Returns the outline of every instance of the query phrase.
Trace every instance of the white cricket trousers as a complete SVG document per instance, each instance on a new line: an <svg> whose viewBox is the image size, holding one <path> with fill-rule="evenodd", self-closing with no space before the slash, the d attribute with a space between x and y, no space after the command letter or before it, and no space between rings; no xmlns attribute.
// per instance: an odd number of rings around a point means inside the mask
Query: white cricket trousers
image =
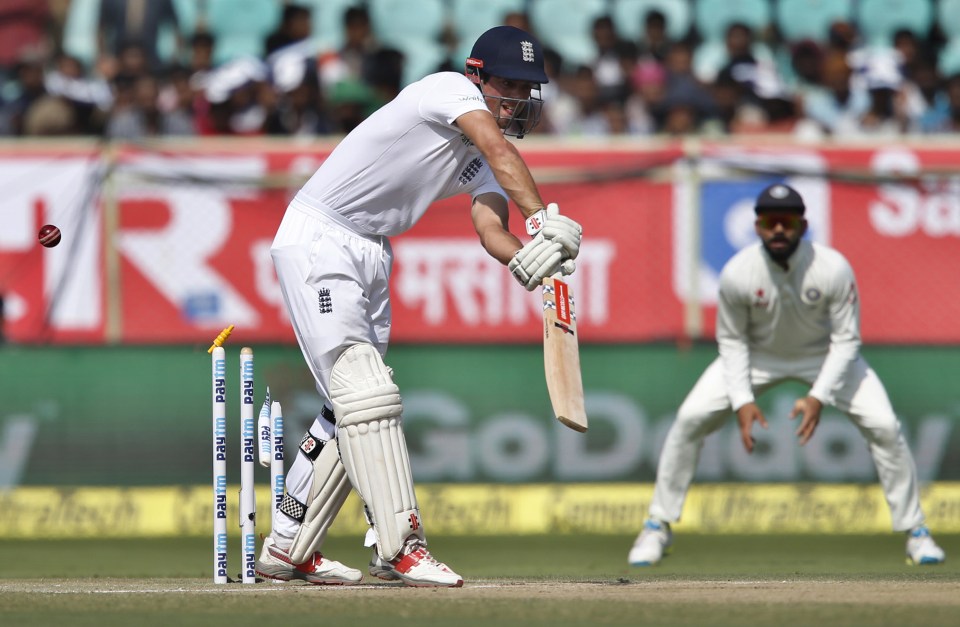
<svg viewBox="0 0 960 627"><path fill-rule="evenodd" d="M836 392L834 406L847 415L865 438L890 510L894 531L905 531L924 523L924 516L920 505L916 466L882 382L861 356L854 364L841 389ZM684 400L668 433L659 459L655 489L649 511L650 517L667 522L675 522L680 519L685 498L695 472L703 442L706 436L722 427L733 415L725 384L722 360L718 357L704 372ZM751 379L755 396L786 380L801 380L811 385L819 372L823 358L794 361L779 360L756 364L751 369Z"/></svg>
<svg viewBox="0 0 960 627"><path fill-rule="evenodd" d="M389 281L393 257L387 237L364 235L353 230L350 223L334 212L309 207L294 197L287 209L271 247L271 254L288 314L299 346L315 381L316 388L329 408L329 376L336 361L344 350L353 344L370 343L384 356L389 340L391 319ZM308 457L298 453L286 476L286 492L305 505L314 477L313 465ZM284 549L295 535L299 523L286 516L277 516L277 528L272 530L276 539L286 539L281 545ZM329 441L335 435L335 426L318 416L308 431L320 441Z"/></svg>

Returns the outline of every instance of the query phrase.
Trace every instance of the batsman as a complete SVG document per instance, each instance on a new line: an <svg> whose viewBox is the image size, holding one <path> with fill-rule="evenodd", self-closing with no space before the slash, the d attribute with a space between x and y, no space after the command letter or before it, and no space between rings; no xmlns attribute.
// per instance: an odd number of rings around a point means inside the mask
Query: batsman
<svg viewBox="0 0 960 627"><path fill-rule="evenodd" d="M303 439L286 479L286 492L257 562L257 574L279 580L298 579L317 584L353 584L363 579L360 571L325 557L321 550L328 530L352 488L358 492L371 527L366 540L373 550L369 574L413 586L460 587L464 579L431 555L418 505L403 430L403 403L391 370L384 362L391 326L389 283L393 258L389 238L412 228L433 201L464 193L472 196L471 217L481 245L529 291L539 287L546 276L573 271L582 229L553 203L546 209L528 167L506 135L521 138L537 125L541 112L540 85L547 82L541 45L530 34L507 25L484 32L475 43L464 74L440 71L414 83L348 133L290 203L270 249L287 310L305 360L326 405ZM524 246L508 229L508 198L517 205L533 238Z"/></svg>

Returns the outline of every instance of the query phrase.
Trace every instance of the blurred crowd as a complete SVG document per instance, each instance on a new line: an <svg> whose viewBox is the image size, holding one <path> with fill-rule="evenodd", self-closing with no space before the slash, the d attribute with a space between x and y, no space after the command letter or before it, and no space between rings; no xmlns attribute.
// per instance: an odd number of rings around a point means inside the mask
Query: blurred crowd
<svg viewBox="0 0 960 627"><path fill-rule="evenodd" d="M72 0L1 0L0 5L0 136L53 136L92 135L131 141L160 136L342 135L404 87L408 57L403 51L378 41L365 1L345 6L340 23L342 44L330 49L319 45L311 32L314 22L310 5L276 0L279 26L262 41L262 54L216 62L218 39L201 19L185 34L174 0L99 0L95 59L88 63L66 52L62 43ZM719 55L694 63L702 39L693 27L683 38L671 38L667 15L654 9L642 15L640 38L624 38L612 16L601 15L590 24L595 53L591 61L574 63L547 46L548 84L543 86L544 119L536 133L571 136L785 133L807 138L960 133L960 70L944 72L938 58L946 42L937 24L924 37L907 28L896 31L887 45L865 45L854 22L835 21L823 38L787 42L774 26L757 33L748 23L734 22L726 28ZM449 28L439 41L451 54L433 70L463 71L462 43ZM525 10L504 13L503 21L537 34ZM162 33L174 33L172 52L162 52Z"/></svg>

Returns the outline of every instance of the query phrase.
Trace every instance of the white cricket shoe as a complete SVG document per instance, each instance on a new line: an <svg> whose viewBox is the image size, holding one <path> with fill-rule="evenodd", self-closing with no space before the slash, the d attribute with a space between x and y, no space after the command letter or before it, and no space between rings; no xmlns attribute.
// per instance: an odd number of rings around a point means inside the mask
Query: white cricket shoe
<svg viewBox="0 0 960 627"><path fill-rule="evenodd" d="M945 561L945 553L934 541L927 526L920 526L908 532L906 547L907 563L913 565L921 565L940 564Z"/></svg>
<svg viewBox="0 0 960 627"><path fill-rule="evenodd" d="M282 581L301 580L314 584L335 585L350 585L358 583L363 579L361 571L346 566L339 562L324 557L320 552L316 552L306 561L300 564L294 564L286 551L277 547L272 537L267 537L264 541L260 556L256 563L256 573L263 577Z"/></svg>
<svg viewBox="0 0 960 627"><path fill-rule="evenodd" d="M417 587L461 587L463 583L463 578L448 567L434 558L420 540L414 540L408 542L397 557L390 561L382 560L375 546L369 568L369 573L378 578L390 581L401 580L406 586Z"/></svg>
<svg viewBox="0 0 960 627"><path fill-rule="evenodd" d="M668 523L658 521L648 518L629 553L628 561L631 566L650 566L658 564L672 543L672 532Z"/></svg>

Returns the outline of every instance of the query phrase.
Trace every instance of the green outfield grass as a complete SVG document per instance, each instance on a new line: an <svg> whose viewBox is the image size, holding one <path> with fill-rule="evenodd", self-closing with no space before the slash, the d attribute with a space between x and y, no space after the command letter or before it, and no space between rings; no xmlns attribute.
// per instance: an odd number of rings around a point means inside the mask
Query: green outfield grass
<svg viewBox="0 0 960 627"><path fill-rule="evenodd" d="M842 625L960 625L960 535L936 537L955 562L921 568L905 566L901 535L877 536L676 536L674 553L655 568L633 569L625 563L632 536L431 537L431 546L436 556L462 574L467 582L463 589L410 589L373 580L356 589L273 584L213 586L210 541L205 538L153 540L0 542L0 623L13 626L200 625L302 625L364 627L374 621L405 625L506 626L615 625L775 625L779 627ZM326 546L327 555L364 570L370 553L357 540L335 537ZM231 573L237 572L239 542L231 540Z"/></svg>

